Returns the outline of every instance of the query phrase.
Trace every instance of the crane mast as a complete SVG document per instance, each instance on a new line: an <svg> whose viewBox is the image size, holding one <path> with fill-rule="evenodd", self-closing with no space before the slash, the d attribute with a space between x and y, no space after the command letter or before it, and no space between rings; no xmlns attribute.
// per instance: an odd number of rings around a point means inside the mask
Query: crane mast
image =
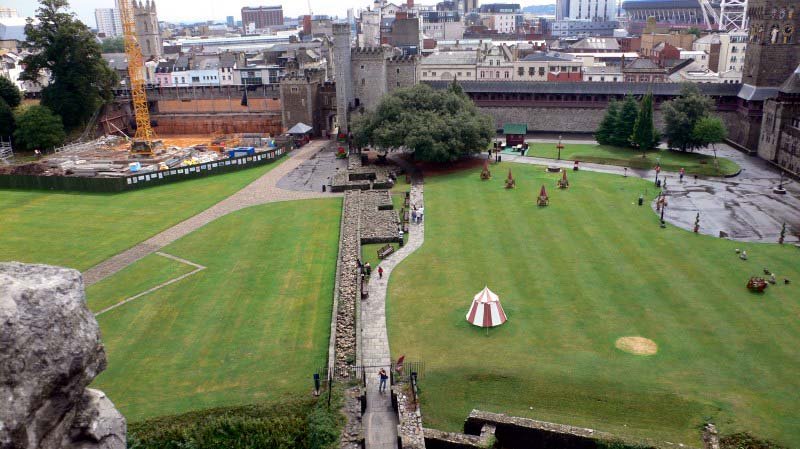
<svg viewBox="0 0 800 449"><path fill-rule="evenodd" d="M140 46L136 37L135 20L132 0L119 0L121 18L124 35L125 51L128 61L128 68L130 83L130 89L136 125L136 130L131 148L132 152L148 154L152 153L155 134L151 125L145 86L143 57Z"/></svg>

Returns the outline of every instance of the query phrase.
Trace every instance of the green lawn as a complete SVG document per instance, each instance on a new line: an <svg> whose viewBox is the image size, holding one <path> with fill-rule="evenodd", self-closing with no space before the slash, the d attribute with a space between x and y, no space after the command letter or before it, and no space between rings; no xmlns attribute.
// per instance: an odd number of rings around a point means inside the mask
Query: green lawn
<svg viewBox="0 0 800 449"><path fill-rule="evenodd" d="M241 171L117 194L57 193L42 191L0 190L0 208L2 215L0 222L0 260L14 260L24 262L53 264L84 270L196 214L238 191L277 165L274 163Z"/></svg>
<svg viewBox="0 0 800 449"><path fill-rule="evenodd" d="M106 392L129 421L211 407L267 402L311 392L313 371L325 365L328 342L340 216L341 199L328 199L276 203L248 208L220 218L163 249L167 253L204 265L208 269L98 316L108 357L108 368L92 385ZM90 308L98 310L187 270L180 263L155 255L151 255L111 277L89 288L87 294Z"/></svg>
<svg viewBox="0 0 800 449"><path fill-rule="evenodd" d="M740 169L737 163L725 158L718 158L719 169L715 168L713 156L669 150L663 150L647 152L646 157L642 159L642 153L631 149L593 144L564 144L561 154L561 159L612 165L625 166L640 169L652 169L659 158L662 170L676 172L683 167L687 174L692 174L715 176L736 174ZM556 159L558 155L558 151L553 143L530 143L531 146L526 156Z"/></svg>
<svg viewBox="0 0 800 449"><path fill-rule="evenodd" d="M648 181L588 172L569 172L572 187L564 192L554 188L558 174L545 174L541 167L504 164L493 171L503 174L511 166L519 187L510 191L503 188L504 175L483 183L477 170L425 179L426 236L424 245L395 270L390 282L387 317L392 354L426 362L420 380L425 426L457 431L472 408L600 429L633 439L651 438L700 446L699 426L712 419L724 434L742 430L792 446L800 445L800 407L796 398L800 387L800 328L796 319L800 313L800 250L791 246L738 243L695 234L671 226L661 230L652 209L634 205L639 194L645 190L650 200L657 194ZM509 322L488 332L467 323L464 317L474 294L487 285L500 295ZM744 288L748 278L766 267L795 283L771 286L764 295L751 294ZM617 337L644 336L659 344L656 356L636 356L614 348ZM535 198L544 183L552 196L550 207L535 207ZM745 248L751 259L741 262L733 249Z"/></svg>

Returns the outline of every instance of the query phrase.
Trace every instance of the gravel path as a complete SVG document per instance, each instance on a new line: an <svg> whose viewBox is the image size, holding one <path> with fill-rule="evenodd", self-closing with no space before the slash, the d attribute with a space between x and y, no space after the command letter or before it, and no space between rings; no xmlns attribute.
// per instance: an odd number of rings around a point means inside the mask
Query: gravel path
<svg viewBox="0 0 800 449"><path fill-rule="evenodd" d="M291 191L278 188L277 182L300 165L310 159L328 144L328 141L321 140L312 142L304 147L291 153L274 168L244 188L202 212L148 239L143 242L96 265L83 273L84 281L87 286L103 280L144 257L157 251L171 243L220 217L247 207L274 202L331 197L340 195L328 193L305 191Z"/></svg>

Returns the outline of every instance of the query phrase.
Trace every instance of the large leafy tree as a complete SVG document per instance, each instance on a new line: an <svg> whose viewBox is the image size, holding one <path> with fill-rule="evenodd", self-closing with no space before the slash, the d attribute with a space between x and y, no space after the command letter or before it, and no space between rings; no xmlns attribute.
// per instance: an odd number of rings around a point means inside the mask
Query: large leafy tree
<svg viewBox="0 0 800 449"><path fill-rule="evenodd" d="M111 37L103 40L101 45L101 49L102 53L125 53L124 42L124 37Z"/></svg>
<svg viewBox="0 0 800 449"><path fill-rule="evenodd" d="M480 113L472 102L455 82L449 89L437 91L426 85L419 85L405 89L399 89L384 97L374 111L369 111L354 123L354 141L358 146L372 145L386 151L398 148L405 148L413 151L415 159L436 162L448 162L486 150L494 134L493 120L488 115Z"/></svg>
<svg viewBox="0 0 800 449"><path fill-rule="evenodd" d="M609 103L606 113L595 133L595 138L601 145L613 145L614 141L613 138L619 114L619 105L616 101L612 100Z"/></svg>
<svg viewBox="0 0 800 449"><path fill-rule="evenodd" d="M18 87L10 80L4 76L0 76L0 97L10 108L14 108L18 106L21 102L22 98L22 94Z"/></svg>
<svg viewBox="0 0 800 449"><path fill-rule="evenodd" d="M652 149L658 144L659 138L658 133L655 129L653 122L653 97L652 93L648 93L644 97L641 103L638 114L631 137L631 142L643 152L643 157L645 152Z"/></svg>
<svg viewBox="0 0 800 449"><path fill-rule="evenodd" d="M712 116L707 116L698 120L693 130L693 139L704 146L711 145L716 159L716 151L715 144L723 141L727 136L727 130L724 124L720 118Z"/></svg>
<svg viewBox="0 0 800 449"><path fill-rule="evenodd" d="M691 151L706 145L703 141L697 138L694 133L695 127L699 120L707 116L713 106L712 100L708 97L701 94L697 86L686 82L681 89L681 95L677 98L664 103L662 108L665 124L665 136L670 147L679 149L683 151Z"/></svg>
<svg viewBox="0 0 800 449"><path fill-rule="evenodd" d="M29 21L25 28L27 37L26 46L31 53L22 60L25 67L21 79L38 82L40 75L43 71L50 74L50 83L42 91L42 105L46 106L61 117L67 129L72 129L84 123L104 101L111 99L111 89L116 81L116 75L102 58L100 48L89 28L74 17L74 13L66 12L69 3L65 0L40 0L41 5L37 11L38 24Z"/></svg>
<svg viewBox="0 0 800 449"><path fill-rule="evenodd" d="M625 99L623 103L615 125L614 132L612 136L612 143L617 146L625 147L630 146L630 140L638 114L638 105L634 97L629 95Z"/></svg>
<svg viewBox="0 0 800 449"><path fill-rule="evenodd" d="M0 97L0 138L7 140L12 136L15 128L15 121L13 112L10 106L6 103L7 102Z"/></svg>
<svg viewBox="0 0 800 449"><path fill-rule="evenodd" d="M20 148L31 151L35 149L47 150L62 144L65 138L65 133L61 118L50 111L47 107L39 105L35 105L25 108L19 112L16 118L16 129L14 133L15 143Z"/></svg>

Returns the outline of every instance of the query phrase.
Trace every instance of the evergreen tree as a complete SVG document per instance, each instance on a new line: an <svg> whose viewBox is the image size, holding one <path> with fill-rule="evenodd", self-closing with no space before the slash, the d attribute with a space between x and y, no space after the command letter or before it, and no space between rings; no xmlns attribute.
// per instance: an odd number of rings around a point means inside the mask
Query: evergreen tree
<svg viewBox="0 0 800 449"><path fill-rule="evenodd" d="M612 138L613 145L624 147L630 146L630 138L632 134L638 114L638 105L634 97L629 95L625 99L623 103L617 120Z"/></svg>
<svg viewBox="0 0 800 449"><path fill-rule="evenodd" d="M606 113L595 133L595 138L597 142L603 145L613 145L613 137L619 114L619 104L614 100L610 100Z"/></svg>
<svg viewBox="0 0 800 449"><path fill-rule="evenodd" d="M15 123L14 116L13 112L11 108L4 99L0 98L0 138L7 140L12 136L15 128Z"/></svg>
<svg viewBox="0 0 800 449"><path fill-rule="evenodd" d="M86 122L102 103L111 99L111 89L116 82L116 75L101 56L100 46L89 28L77 19L73 13L66 12L68 5L67 0L40 0L41 5L38 9L36 16L38 22L29 22L24 29L27 37L26 47L32 52L23 59L24 71L21 76L23 80L38 82L43 71L50 72L50 83L43 88L41 104L47 107L60 116L68 129L73 129Z"/></svg>
<svg viewBox="0 0 800 449"><path fill-rule="evenodd" d="M690 151L706 145L700 140L695 138L694 129L699 120L708 115L713 105L711 99L701 94L698 88L693 84L687 83L682 86L680 97L665 103L662 108L665 124L665 136L670 147L679 149L683 151Z"/></svg>
<svg viewBox="0 0 800 449"><path fill-rule="evenodd" d="M653 97L652 93L648 93L644 97L641 103L639 111L630 140L636 146L643 152L643 158L645 152L655 147L658 143L658 134L653 125Z"/></svg>
<svg viewBox="0 0 800 449"><path fill-rule="evenodd" d="M61 118L50 111L47 107L39 105L35 105L26 108L17 114L16 121L16 129L14 133L15 144L23 150L33 151L34 149L47 150L62 144L65 138L65 133Z"/></svg>
<svg viewBox="0 0 800 449"><path fill-rule="evenodd" d="M22 98L22 94L18 87L9 79L3 76L0 76L0 99L4 100L7 105L12 109L18 106L21 102Z"/></svg>

